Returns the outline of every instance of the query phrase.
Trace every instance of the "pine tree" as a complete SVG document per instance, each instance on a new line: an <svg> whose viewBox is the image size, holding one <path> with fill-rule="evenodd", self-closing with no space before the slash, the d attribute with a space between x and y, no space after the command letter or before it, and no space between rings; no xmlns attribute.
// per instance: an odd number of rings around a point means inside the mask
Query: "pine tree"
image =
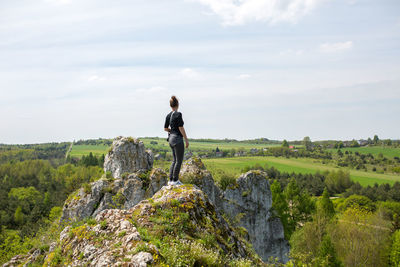
<svg viewBox="0 0 400 267"><path fill-rule="evenodd" d="M320 266L333 267L338 267L342 266L342 264L338 258L336 252L336 251L328 235L325 235L320 245L319 254L319 256Z"/></svg>
<svg viewBox="0 0 400 267"><path fill-rule="evenodd" d="M289 240L291 232L288 228L288 212L289 208L284 195L282 191L280 183L276 180L275 179L271 186L272 200L272 206L273 208L276 212L281 221L284 228L285 237L288 241Z"/></svg>
<svg viewBox="0 0 400 267"><path fill-rule="evenodd" d="M335 214L334 206L331 200L330 200L328 191L326 187L325 188L323 192L322 197L319 201L318 204L318 208L324 217L328 218L332 218Z"/></svg>

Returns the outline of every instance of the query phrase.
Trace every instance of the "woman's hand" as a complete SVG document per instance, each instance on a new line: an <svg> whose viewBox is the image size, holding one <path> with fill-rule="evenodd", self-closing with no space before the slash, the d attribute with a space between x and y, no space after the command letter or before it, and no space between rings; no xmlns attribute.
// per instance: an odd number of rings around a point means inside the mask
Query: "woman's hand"
<svg viewBox="0 0 400 267"><path fill-rule="evenodd" d="M183 127L179 127L179 129L184 139L185 139L186 147L187 148L189 147L189 143L184 127L182 126Z"/></svg>
<svg viewBox="0 0 400 267"><path fill-rule="evenodd" d="M188 139L185 139L186 147L187 149L189 147L189 143Z"/></svg>

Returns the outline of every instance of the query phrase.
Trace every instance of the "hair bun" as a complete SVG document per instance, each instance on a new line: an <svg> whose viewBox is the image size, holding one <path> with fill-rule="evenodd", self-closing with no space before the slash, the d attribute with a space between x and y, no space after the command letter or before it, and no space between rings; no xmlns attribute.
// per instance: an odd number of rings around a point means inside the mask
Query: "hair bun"
<svg viewBox="0 0 400 267"><path fill-rule="evenodd" d="M179 102L177 98L175 97L177 96L172 95L174 96L171 96L170 102L170 106L173 107L177 107L179 104Z"/></svg>

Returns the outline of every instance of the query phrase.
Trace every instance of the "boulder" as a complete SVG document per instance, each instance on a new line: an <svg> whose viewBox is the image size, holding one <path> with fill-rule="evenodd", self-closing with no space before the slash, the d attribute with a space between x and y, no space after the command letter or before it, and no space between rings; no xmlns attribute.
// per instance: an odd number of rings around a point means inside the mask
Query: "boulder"
<svg viewBox="0 0 400 267"><path fill-rule="evenodd" d="M145 150L144 144L140 141L131 137L124 137L120 136L120 137L115 138L109 151L105 157L104 166L104 171L106 172L110 171L113 178L120 178L125 173L133 173L139 171L147 171L151 169L153 164L153 156L151 150Z"/></svg>

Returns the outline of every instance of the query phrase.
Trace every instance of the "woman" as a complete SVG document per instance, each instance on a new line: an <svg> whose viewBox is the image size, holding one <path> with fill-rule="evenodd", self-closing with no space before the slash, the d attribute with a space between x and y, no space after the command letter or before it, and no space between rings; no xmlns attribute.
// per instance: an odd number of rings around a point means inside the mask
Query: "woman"
<svg viewBox="0 0 400 267"><path fill-rule="evenodd" d="M182 113L178 112L179 104L178 99L173 95L170 100L170 106L172 110L167 116L165 121L164 130L168 132L169 136L168 141L171 148L172 149L173 159L170 169L170 180L167 185L179 185L183 184L179 181L179 174L184 154L184 146L183 139L185 140L186 148L188 148L189 144L184 127L183 128L184 123L182 117Z"/></svg>

